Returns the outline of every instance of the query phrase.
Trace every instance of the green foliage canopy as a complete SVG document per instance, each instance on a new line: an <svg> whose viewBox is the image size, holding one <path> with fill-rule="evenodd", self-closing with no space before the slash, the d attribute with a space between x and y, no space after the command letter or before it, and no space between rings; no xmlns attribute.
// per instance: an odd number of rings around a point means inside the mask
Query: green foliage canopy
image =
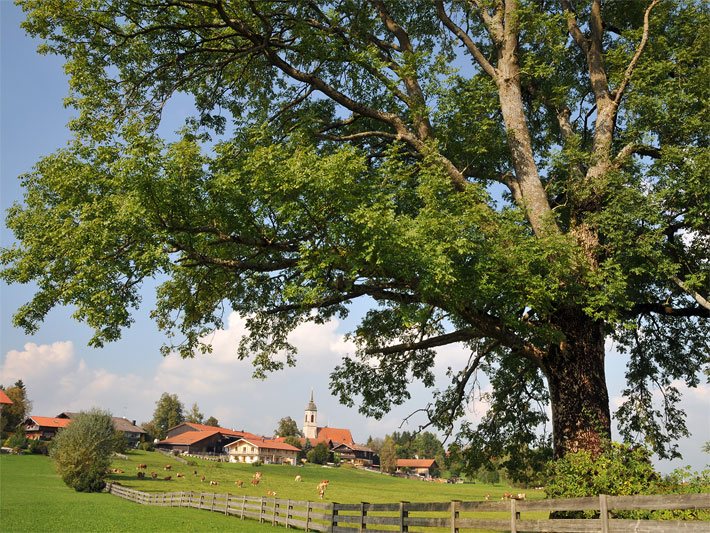
<svg viewBox="0 0 710 533"><path fill-rule="evenodd" d="M674 440L687 433L675 383L696 386L708 353L709 226L708 9L701 1L629 2L508 0L504 2L384 1L299 2L79 0L71 2L19 1L27 13L24 29L45 41L40 51L64 56L70 81L68 104L76 109L73 143L42 160L22 179L26 198L9 210L7 223L18 243L2 251L3 279L11 283L37 283L37 293L15 314L15 324L33 332L53 305L73 305L76 318L94 328L93 346L117 339L139 303L142 281L161 276L153 317L171 340L164 349L187 357L210 350L208 333L223 326L224 307L245 315L249 333L238 346L238 356L254 360L257 377L295 362L288 334L301 323L345 315L355 299L377 302L352 333L358 350L332 373L332 390L343 402L376 417L409 398L408 385L414 379L432 387L435 347L462 342L472 356L450 371L451 387L438 392L428 414L437 426L450 431L464 412L478 371L485 372L494 386L491 409L479 428L465 428L464 439L478 439L487 455L502 456L549 445L545 405L552 404L553 442L557 455L583 448L599 452L612 424L604 373L604 341L610 336L630 358L624 402L617 414L624 437L644 439L662 456L675 455ZM156 134L164 106L178 92L194 97L196 111L172 143ZM654 404L654 388L662 389L664 404Z"/></svg>

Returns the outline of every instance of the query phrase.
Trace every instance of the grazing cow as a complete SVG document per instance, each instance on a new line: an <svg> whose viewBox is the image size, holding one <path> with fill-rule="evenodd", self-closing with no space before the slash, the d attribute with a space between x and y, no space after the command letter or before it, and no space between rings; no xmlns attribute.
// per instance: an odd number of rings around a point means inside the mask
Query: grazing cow
<svg viewBox="0 0 710 533"><path fill-rule="evenodd" d="M184 474L178 472L176 475L177 478L183 478L184 476Z"/></svg>
<svg viewBox="0 0 710 533"><path fill-rule="evenodd" d="M203 482L206 480L206 476L204 475L202 475L200 479L202 483Z"/></svg>
<svg viewBox="0 0 710 533"><path fill-rule="evenodd" d="M485 501L489 501L490 499L490 494L486 494L485 499Z"/></svg>
<svg viewBox="0 0 710 533"><path fill-rule="evenodd" d="M197 476L198 475L198 471L196 470L194 470L193 473L193 475Z"/></svg>
<svg viewBox="0 0 710 533"><path fill-rule="evenodd" d="M251 483L252 485L257 486L259 484L260 480L259 478L252 478Z"/></svg>
<svg viewBox="0 0 710 533"><path fill-rule="evenodd" d="M141 471L140 470L137 474L137 478L140 479L146 478L145 477L145 473Z"/></svg>
<svg viewBox="0 0 710 533"><path fill-rule="evenodd" d="M329 483L329 480L322 480L317 486L318 492L320 499L323 499L327 488Z"/></svg>
<svg viewBox="0 0 710 533"><path fill-rule="evenodd" d="M168 471L171 470L172 467L173 466L168 464L164 466L164 470Z"/></svg>
<svg viewBox="0 0 710 533"><path fill-rule="evenodd" d="M138 464L136 468L140 470L144 470L147 469L147 465L145 464Z"/></svg>
<svg viewBox="0 0 710 533"><path fill-rule="evenodd" d="M513 496L513 494L506 492L505 491L501 499L503 500L506 499L511 499Z"/></svg>
<svg viewBox="0 0 710 533"><path fill-rule="evenodd" d="M243 486L243 481L241 480L237 480L239 481L235 481L235 486L236 484L238 488L242 488Z"/></svg>
<svg viewBox="0 0 710 533"><path fill-rule="evenodd" d="M219 482L217 481L210 481L210 485L213 486L219 485Z"/></svg>
<svg viewBox="0 0 710 533"><path fill-rule="evenodd" d="M169 476L164 476L164 480L169 481L172 479L172 476L168 475Z"/></svg>
<svg viewBox="0 0 710 533"><path fill-rule="evenodd" d="M295 478L296 483L297 482L301 482L302 480L302 479L301 475L297 475Z"/></svg>
<svg viewBox="0 0 710 533"><path fill-rule="evenodd" d="M272 496L274 497L278 494L274 491L270 490L267 491L267 496Z"/></svg>
<svg viewBox="0 0 710 533"><path fill-rule="evenodd" d="M151 478L153 479L157 479L158 476L157 472L151 472Z"/></svg>
<svg viewBox="0 0 710 533"><path fill-rule="evenodd" d="M525 500L526 498L526 494L524 493L519 493L513 497L515 498L513 499L520 500Z"/></svg>

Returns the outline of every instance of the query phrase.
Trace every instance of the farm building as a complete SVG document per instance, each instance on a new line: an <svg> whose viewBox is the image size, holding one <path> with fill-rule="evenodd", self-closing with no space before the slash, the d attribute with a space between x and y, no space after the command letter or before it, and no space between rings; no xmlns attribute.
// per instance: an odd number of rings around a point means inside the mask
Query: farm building
<svg viewBox="0 0 710 533"><path fill-rule="evenodd" d="M268 464L296 464L299 449L291 445L285 443L278 440L252 437L253 438L241 438L229 444L225 447L228 452L230 458L230 462L251 463L258 461Z"/></svg>
<svg viewBox="0 0 710 533"><path fill-rule="evenodd" d="M248 432L187 422L183 422L169 429L165 439L157 443L157 447L161 449L172 450L186 453L216 455L221 454L225 446L239 438L246 437L261 438Z"/></svg>
<svg viewBox="0 0 710 533"><path fill-rule="evenodd" d="M332 452L339 454L341 461L360 466L371 466L375 461L375 452L370 448L356 444L339 443L332 448Z"/></svg>
<svg viewBox="0 0 710 533"><path fill-rule="evenodd" d="M24 430L27 438L33 440L51 440L59 430L69 425L71 420L66 418L30 416L23 423Z"/></svg>
<svg viewBox="0 0 710 533"><path fill-rule="evenodd" d="M434 459L398 459L396 464L397 472L411 471L419 475L423 475L429 477L431 476L433 472L439 469L438 465Z"/></svg>

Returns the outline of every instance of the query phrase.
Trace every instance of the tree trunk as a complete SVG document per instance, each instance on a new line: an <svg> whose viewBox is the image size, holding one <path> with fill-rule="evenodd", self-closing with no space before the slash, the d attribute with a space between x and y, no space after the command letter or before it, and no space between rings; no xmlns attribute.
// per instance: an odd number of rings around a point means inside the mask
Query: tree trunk
<svg viewBox="0 0 710 533"><path fill-rule="evenodd" d="M551 397L554 453L556 459L567 453L585 450L595 454L600 453L602 444L611 434L609 400L605 377L604 358L604 330L602 321L593 321L579 308L561 310L553 318L565 338L558 343L552 344L545 359L543 370L546 376Z"/></svg>

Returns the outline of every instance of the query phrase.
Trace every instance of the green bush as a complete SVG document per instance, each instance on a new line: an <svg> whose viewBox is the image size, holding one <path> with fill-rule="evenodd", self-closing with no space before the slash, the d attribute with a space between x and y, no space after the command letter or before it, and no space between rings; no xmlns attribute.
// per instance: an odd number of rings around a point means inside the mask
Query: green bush
<svg viewBox="0 0 710 533"><path fill-rule="evenodd" d="M660 475L656 472L650 460L651 452L640 445L634 447L618 443L610 442L596 459L587 451L566 454L563 458L549 463L547 471L546 493L549 498L560 498L594 496L601 494L614 495L629 495L654 493L656 486L661 479Z"/></svg>
<svg viewBox="0 0 710 533"><path fill-rule="evenodd" d="M40 440L30 440L27 446L28 453L37 454L48 455L48 442Z"/></svg>
<svg viewBox="0 0 710 533"><path fill-rule="evenodd" d="M105 485L104 479L107 473L116 444L116 438L111 413L95 409L88 412L81 412L71 424L58 433L49 453L55 462L58 473L66 484L80 492L97 492L103 489Z"/></svg>
<svg viewBox="0 0 710 533"><path fill-rule="evenodd" d="M548 464L546 492L548 498L562 498L596 496L600 494L613 495L638 495L682 493L699 493L707 491L710 484L710 470L701 474L691 473L689 469L679 470L664 479L655 470L650 460L651 452L642 446L633 446L610 442L599 456L594 458L587 452L568 453L565 457ZM688 510L686 511L612 511L611 516L615 518L640 519L708 519L708 511ZM599 513L590 511L581 512L555 513L555 518L597 518Z"/></svg>
<svg viewBox="0 0 710 533"><path fill-rule="evenodd" d="M144 451L154 451L155 449L153 442L149 442L145 441L147 442L141 442L139 445L139 449L143 450Z"/></svg>
<svg viewBox="0 0 710 533"><path fill-rule="evenodd" d="M23 449L27 447L28 443L28 439L25 437L24 433L19 430L15 432L5 440L4 446L17 450Z"/></svg>

